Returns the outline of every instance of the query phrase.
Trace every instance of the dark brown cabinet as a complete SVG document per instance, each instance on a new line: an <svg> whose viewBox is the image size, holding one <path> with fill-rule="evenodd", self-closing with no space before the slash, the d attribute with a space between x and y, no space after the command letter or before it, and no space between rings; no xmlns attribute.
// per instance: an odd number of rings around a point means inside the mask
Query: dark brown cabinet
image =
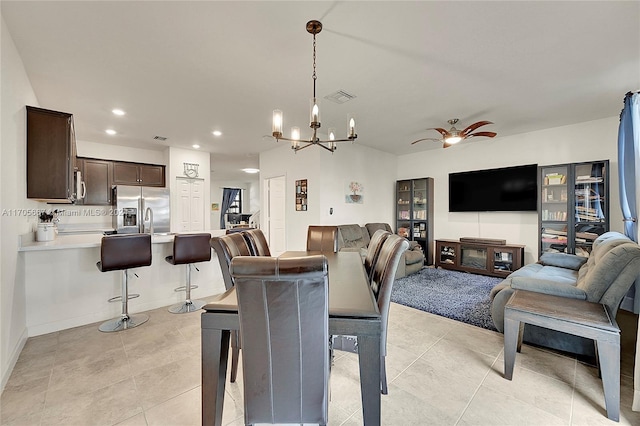
<svg viewBox="0 0 640 426"><path fill-rule="evenodd" d="M419 179L400 180L396 182L396 230L397 234L419 243L422 248L425 255L425 264L429 265L433 265L433 193L434 183L433 178L423 178Z"/></svg>
<svg viewBox="0 0 640 426"><path fill-rule="evenodd" d="M113 184L120 185L156 186L161 187L165 187L165 167L161 165L146 164L122 162L113 162Z"/></svg>
<svg viewBox="0 0 640 426"><path fill-rule="evenodd" d="M76 152L75 147L75 137L72 114L54 111L27 106L27 198L56 203L72 203L76 197L74 183L74 172Z"/></svg>
<svg viewBox="0 0 640 426"><path fill-rule="evenodd" d="M524 252L525 245L499 244L490 242L474 241L436 240L436 267L491 276L504 277L523 266Z"/></svg>
<svg viewBox="0 0 640 426"><path fill-rule="evenodd" d="M609 159L599 161L543 166L539 166L539 202L538 206L540 230L539 255L549 252L561 252L588 257L591 253L594 240L600 235L609 231Z"/></svg>
<svg viewBox="0 0 640 426"><path fill-rule="evenodd" d="M77 162L78 169L81 173L84 186L82 190L84 193L84 197L75 204L94 205L110 205L112 201L111 198L111 192L113 162L105 160L92 159L88 158L79 158Z"/></svg>

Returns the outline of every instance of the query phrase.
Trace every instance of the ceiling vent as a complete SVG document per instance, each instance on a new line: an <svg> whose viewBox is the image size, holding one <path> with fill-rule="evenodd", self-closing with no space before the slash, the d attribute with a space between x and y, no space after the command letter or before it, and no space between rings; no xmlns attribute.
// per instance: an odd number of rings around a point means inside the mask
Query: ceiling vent
<svg viewBox="0 0 640 426"><path fill-rule="evenodd" d="M154 136L154 138L152 139L159 141L166 141L167 139L167 137L158 136Z"/></svg>
<svg viewBox="0 0 640 426"><path fill-rule="evenodd" d="M356 97L356 96L348 93L342 90L339 90L335 92L324 97L328 100L338 104L342 104Z"/></svg>

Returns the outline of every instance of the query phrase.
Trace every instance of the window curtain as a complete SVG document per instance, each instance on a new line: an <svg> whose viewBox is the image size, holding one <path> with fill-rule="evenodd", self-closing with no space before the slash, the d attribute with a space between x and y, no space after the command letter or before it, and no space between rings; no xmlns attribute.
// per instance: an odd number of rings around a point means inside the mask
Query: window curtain
<svg viewBox="0 0 640 426"><path fill-rule="evenodd" d="M634 241L638 242L638 200L640 196L638 192L640 188L637 181L640 176L640 94L630 92L625 95L624 102L624 107L621 113L619 129L618 143L619 181L621 207L623 216L625 234ZM640 326L637 335L634 374L634 394L632 410L640 412ZM640 306L640 279L637 279L634 288L634 312L638 313Z"/></svg>
<svg viewBox="0 0 640 426"><path fill-rule="evenodd" d="M220 229L226 229L226 214L230 207L232 203L235 199L240 190L241 189L235 188L224 188L223 190L222 203L220 217Z"/></svg>

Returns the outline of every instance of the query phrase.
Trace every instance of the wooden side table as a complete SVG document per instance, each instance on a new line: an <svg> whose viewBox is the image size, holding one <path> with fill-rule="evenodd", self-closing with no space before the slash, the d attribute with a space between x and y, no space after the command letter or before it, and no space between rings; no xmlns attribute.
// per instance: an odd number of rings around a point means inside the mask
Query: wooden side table
<svg viewBox="0 0 640 426"><path fill-rule="evenodd" d="M603 383L607 417L612 420L619 421L620 403L620 329L608 308L602 304L521 290L516 290L505 306L504 319L504 372L506 379L512 380L516 354L521 348L524 324L531 324L595 340L596 344L600 371Z"/></svg>

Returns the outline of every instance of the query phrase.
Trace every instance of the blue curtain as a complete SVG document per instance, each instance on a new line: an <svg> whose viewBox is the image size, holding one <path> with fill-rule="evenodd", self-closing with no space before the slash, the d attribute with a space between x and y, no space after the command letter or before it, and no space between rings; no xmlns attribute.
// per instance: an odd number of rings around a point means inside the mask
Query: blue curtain
<svg viewBox="0 0 640 426"><path fill-rule="evenodd" d="M624 102L624 107L621 113L618 138L619 187L621 208L623 217L625 234L634 241L638 242L637 181L640 175L640 94L630 92L625 95ZM640 283L638 279L627 296L633 296L633 312L640 313Z"/></svg>
<svg viewBox="0 0 640 426"><path fill-rule="evenodd" d="M225 220L226 214L229 208L236 197L240 190L236 188L224 188L223 192L222 201L220 221L220 229L225 229Z"/></svg>

